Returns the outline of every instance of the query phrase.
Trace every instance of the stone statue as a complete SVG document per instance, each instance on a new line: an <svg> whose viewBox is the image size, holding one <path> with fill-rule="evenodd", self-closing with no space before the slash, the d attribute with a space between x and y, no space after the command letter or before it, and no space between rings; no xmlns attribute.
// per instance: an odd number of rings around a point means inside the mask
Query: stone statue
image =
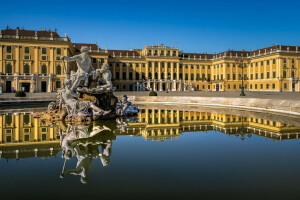
<svg viewBox="0 0 300 200"><path fill-rule="evenodd" d="M71 73L71 79L73 80L73 84L71 88L72 91L78 87L83 79L84 81L84 86L87 87L89 83L89 75L93 75L92 76L95 80L96 76L96 72L92 65L91 64L91 59L89 55L88 54L89 48L85 46L84 45L81 49L81 54L72 57L62 56L61 57L62 60L72 61L76 61L78 69L76 73Z"/></svg>
<svg viewBox="0 0 300 200"><path fill-rule="evenodd" d="M117 103L116 110L116 114L119 116L133 115L138 113L138 107L134 105L130 102L128 101L128 97L125 95L124 95L121 100Z"/></svg>
<svg viewBox="0 0 300 200"><path fill-rule="evenodd" d="M49 104L47 112L39 112L34 114L34 118L39 118L43 120L56 121L62 120L75 122L82 121L88 121L102 119L111 119L119 116L132 115L138 113L138 107L131 104L128 100L127 96L124 96L118 104L118 98L112 93L116 89L112 84L112 74L107 63L103 64L100 69L95 70L91 64L91 59L88 54L89 48L85 46L81 48L81 54L71 57L62 56L63 64L64 65L64 60L71 61L76 61L78 69L77 72L72 71L70 77L67 73L63 85L63 89L58 93L56 102L52 102Z"/></svg>
<svg viewBox="0 0 300 200"><path fill-rule="evenodd" d="M100 79L100 84L103 84L99 86L97 87L100 88L104 90L112 90L113 88L111 79L112 77L111 71L109 69L109 65L106 63L104 63L101 68L102 69L97 69L97 74L99 74L101 78Z"/></svg>
<svg viewBox="0 0 300 200"><path fill-rule="evenodd" d="M65 79L64 84L64 88L61 92L61 102L63 106L67 109L67 113L68 113L67 117L77 116L82 117L84 117L96 115L105 115L109 113L111 111L105 111L102 109L98 107L93 103L89 101L80 101L77 99L79 95L73 92L71 86L71 80L69 79Z"/></svg>

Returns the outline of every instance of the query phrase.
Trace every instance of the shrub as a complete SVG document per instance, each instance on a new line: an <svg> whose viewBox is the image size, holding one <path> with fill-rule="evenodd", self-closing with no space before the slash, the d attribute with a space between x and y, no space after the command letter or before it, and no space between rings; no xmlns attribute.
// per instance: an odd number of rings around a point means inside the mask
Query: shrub
<svg viewBox="0 0 300 200"><path fill-rule="evenodd" d="M149 96L157 96L157 93L155 91L151 91L149 94Z"/></svg>
<svg viewBox="0 0 300 200"><path fill-rule="evenodd" d="M26 97L26 93L22 91L18 91L15 93L15 97Z"/></svg>

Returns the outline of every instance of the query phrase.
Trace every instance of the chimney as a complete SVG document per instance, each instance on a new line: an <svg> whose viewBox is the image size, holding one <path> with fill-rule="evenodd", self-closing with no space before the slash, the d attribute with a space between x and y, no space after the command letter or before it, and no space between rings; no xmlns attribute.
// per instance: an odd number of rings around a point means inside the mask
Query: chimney
<svg viewBox="0 0 300 200"><path fill-rule="evenodd" d="M51 32L51 30L52 29L48 28L48 32Z"/></svg>

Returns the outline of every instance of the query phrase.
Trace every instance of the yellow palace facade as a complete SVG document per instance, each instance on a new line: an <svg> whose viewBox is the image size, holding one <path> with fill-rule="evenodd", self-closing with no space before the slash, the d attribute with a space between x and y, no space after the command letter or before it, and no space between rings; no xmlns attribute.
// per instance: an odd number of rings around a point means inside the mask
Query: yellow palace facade
<svg viewBox="0 0 300 200"><path fill-rule="evenodd" d="M61 89L65 73L76 69L76 63L66 63L65 70L59 56L72 56L78 54L81 46L89 46L94 68L98 68L104 63L108 63L111 67L113 78L113 83L117 90L144 91L142 90L168 91L229 91L240 90L243 76L246 91L300 91L299 67L300 47L296 46L275 45L253 51L238 51L230 50L218 54L196 53L185 53L177 47L170 47L163 45L144 46L142 49L116 50L101 49L97 44L91 44L73 43L66 33L63 38L55 31L43 29L39 31L8 28L0 31L0 82L3 92L11 92L21 90L28 92L54 92ZM244 60L244 74L242 74L242 68L237 65L236 60Z"/></svg>

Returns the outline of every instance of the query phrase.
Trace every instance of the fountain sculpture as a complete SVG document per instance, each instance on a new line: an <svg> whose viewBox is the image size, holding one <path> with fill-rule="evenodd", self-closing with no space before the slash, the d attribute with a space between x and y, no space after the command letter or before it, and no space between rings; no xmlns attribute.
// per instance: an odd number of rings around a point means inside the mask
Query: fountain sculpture
<svg viewBox="0 0 300 200"><path fill-rule="evenodd" d="M57 121L63 120L68 121L88 121L100 119L110 119L118 116L135 115L138 111L138 107L130 103L126 95L118 103L118 98L113 94L114 88L111 81L112 75L107 63L103 64L100 69L95 70L91 64L91 59L88 54L89 48L83 46L81 49L81 54L71 57L61 56L65 72L67 72L64 61L76 61L77 65L77 72L71 71L71 74L65 74L66 78L63 82L63 89L58 93L56 102L51 102L48 107L48 111L46 112L35 113L34 117L46 120Z"/></svg>

